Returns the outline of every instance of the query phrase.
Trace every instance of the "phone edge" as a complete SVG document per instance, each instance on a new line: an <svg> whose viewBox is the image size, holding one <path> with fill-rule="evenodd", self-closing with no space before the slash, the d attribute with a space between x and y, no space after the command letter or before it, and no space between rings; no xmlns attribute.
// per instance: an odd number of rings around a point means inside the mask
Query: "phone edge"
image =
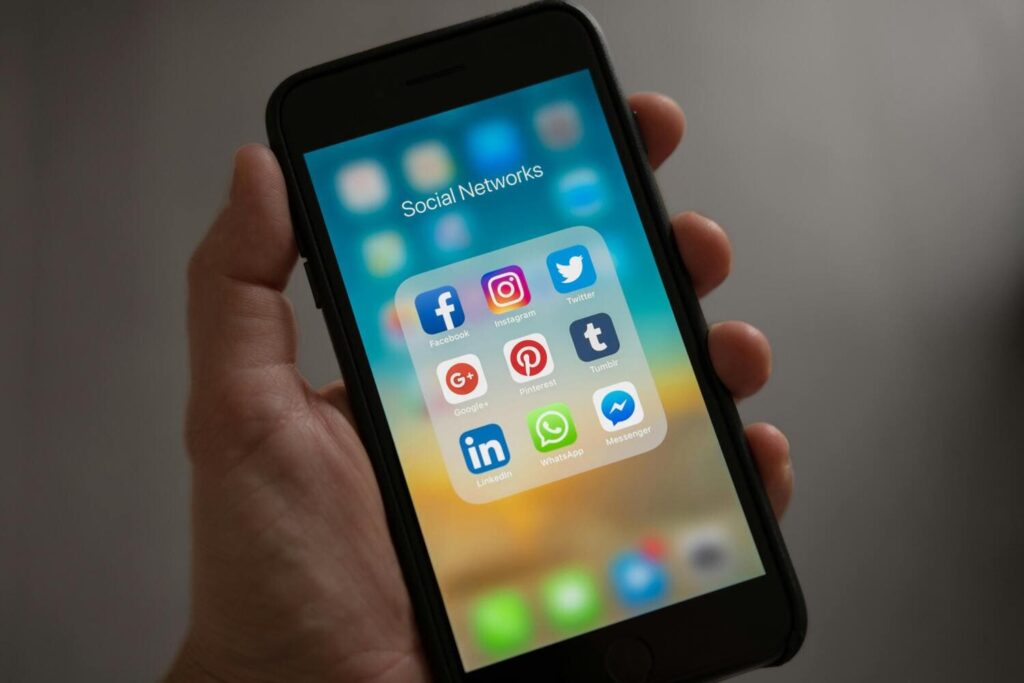
<svg viewBox="0 0 1024 683"><path fill-rule="evenodd" d="M612 65L606 40L597 22L585 9L563 0L542 0L420 34L297 71L275 87L269 99L265 114L268 140L290 187L297 186L297 177L289 159L280 119L280 105L289 91L299 83L340 68L351 68L362 63L442 39L537 12L555 9L567 12L583 25L592 41L614 103L643 192L659 228L658 234L673 276L673 284L683 301L683 314L701 346L701 363L711 363L707 343L708 326L679 251L668 243L670 220L647 157L646 147ZM780 666L793 658L803 644L807 628L806 603L782 534L750 452L735 402L712 368L709 373L715 400L724 419L741 468L756 506L789 599L793 621L786 644L778 657L761 666ZM337 307L325 284L326 273L304 205L289 191L289 209L300 256L312 266L309 285L320 304L345 385L361 394L365 393ZM419 588L426 589L428 580L406 523L396 485L376 438L373 416L364 402L353 403L357 429L365 440L382 498L393 543L406 580L414 575ZM458 681L464 668L455 645L438 637L438 624L433 613L435 607L422 591L408 591L433 675ZM432 567L425 570L433 577Z"/></svg>

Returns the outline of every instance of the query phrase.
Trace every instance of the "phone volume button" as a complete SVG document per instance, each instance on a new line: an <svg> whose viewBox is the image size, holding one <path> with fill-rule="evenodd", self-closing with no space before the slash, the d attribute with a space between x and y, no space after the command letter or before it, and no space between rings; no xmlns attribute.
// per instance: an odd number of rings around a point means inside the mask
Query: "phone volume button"
<svg viewBox="0 0 1024 683"><path fill-rule="evenodd" d="M649 152L645 138L643 136L639 123L639 118L637 113L635 110L631 110L632 125L635 133L641 144L641 146L645 156L649 156Z"/></svg>
<svg viewBox="0 0 1024 683"><path fill-rule="evenodd" d="M314 302L318 309L322 308L321 302L320 289L318 285L318 281L313 272L308 261L304 260L303 265L313 296Z"/></svg>

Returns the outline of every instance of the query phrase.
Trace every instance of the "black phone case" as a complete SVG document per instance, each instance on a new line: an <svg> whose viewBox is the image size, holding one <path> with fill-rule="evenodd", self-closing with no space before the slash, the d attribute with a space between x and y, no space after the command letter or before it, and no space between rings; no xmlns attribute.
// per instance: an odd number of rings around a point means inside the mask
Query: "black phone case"
<svg viewBox="0 0 1024 683"><path fill-rule="evenodd" d="M408 521L416 519L403 476L395 458L387 458L382 450L380 424L365 397L366 379L355 362L345 324L327 285L327 276L304 204L297 195L298 181L287 151L279 114L281 99L297 83L340 68L349 68L388 55L540 11L555 9L570 13L583 24L592 39L630 149L646 199L659 226L660 245L669 262L675 286L683 302L683 313L702 349L690 361L704 365L705 376L713 378L713 398L728 427L743 472L763 523L770 549L774 555L791 602L794 624L784 651L769 666L779 666L794 657L805 639L807 624L806 606L800 586L763 485L749 452L741 420L732 397L711 368L707 342L708 328L689 277L678 251L670 242L670 220L646 155L646 149L632 111L628 107L611 64L606 42L595 20L582 9L562 0L544 0L429 32L300 71L282 82L272 93L265 113L269 143L283 170L289 191L289 204L296 240L317 306L322 309L343 378L350 395L358 430L366 446L378 481L393 542L408 587L422 639L435 679L449 681L460 681L462 668L446 618L439 622L436 616L445 614L443 605L428 588L436 585L422 536L409 532Z"/></svg>

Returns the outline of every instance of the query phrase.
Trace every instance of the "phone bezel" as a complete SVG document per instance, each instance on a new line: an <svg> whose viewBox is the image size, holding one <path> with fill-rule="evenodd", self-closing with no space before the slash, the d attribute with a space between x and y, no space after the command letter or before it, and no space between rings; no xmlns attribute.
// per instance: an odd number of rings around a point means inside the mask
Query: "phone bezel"
<svg viewBox="0 0 1024 683"><path fill-rule="evenodd" d="M268 134L286 176L297 242L351 395L358 427L367 445L382 492L393 539L410 590L427 652L439 677L483 683L518 679L544 672L576 681L602 674L608 645L624 638L641 638L653 652L653 680L711 676L784 661L798 650L806 625L802 595L763 488L749 455L735 404L712 370L706 344L707 329L687 273L669 240L668 221L631 114L616 83L599 30L589 17L576 8L562 3L544 2L397 43L300 72L275 89L267 111ZM304 160L303 153L583 69L590 70L661 276L665 280L676 319L766 572L763 576L623 621L465 673L368 361Z"/></svg>

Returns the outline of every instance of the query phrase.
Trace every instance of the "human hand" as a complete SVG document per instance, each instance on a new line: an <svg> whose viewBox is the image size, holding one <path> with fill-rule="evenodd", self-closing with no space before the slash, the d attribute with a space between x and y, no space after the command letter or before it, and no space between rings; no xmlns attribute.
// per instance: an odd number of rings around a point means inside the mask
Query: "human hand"
<svg viewBox="0 0 1024 683"><path fill-rule="evenodd" d="M347 397L340 381L314 390L296 369L297 334L291 305L282 292L297 261L283 178L271 151L252 144L237 152L229 202L197 249L189 266L189 339L191 355L191 391L187 410L186 442L192 465L192 574L191 617L185 641L167 681L279 681L410 682L430 679L416 633L410 601L393 550L372 466L353 426ZM710 327L709 350L716 372L737 399L752 395L768 380L772 363L766 337L747 323L727 322ZM722 282L729 273L732 248L718 224L688 212L673 218L675 238L698 294L704 296ZM780 431L766 423L747 426L746 435L775 512L782 515L793 491L788 442ZM682 138L684 121L680 108L662 95L640 94L630 98L654 168L666 159Z"/></svg>

